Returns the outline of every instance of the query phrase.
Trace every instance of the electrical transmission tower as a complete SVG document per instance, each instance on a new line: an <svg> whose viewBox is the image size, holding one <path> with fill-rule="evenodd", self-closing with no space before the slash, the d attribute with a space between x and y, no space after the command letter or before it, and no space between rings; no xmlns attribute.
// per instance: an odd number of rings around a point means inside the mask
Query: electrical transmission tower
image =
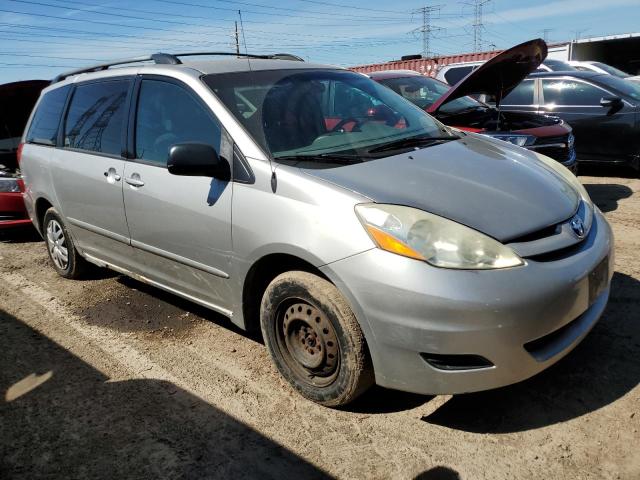
<svg viewBox="0 0 640 480"><path fill-rule="evenodd" d="M422 18L422 26L417 28L412 31L415 34L420 33L422 37L422 55L427 58L433 55L431 48L431 41L433 33L439 31L444 30L440 27L436 26L431 23L434 14L439 11L442 5L434 5L432 6L427 6L417 9L412 12L414 14L420 14Z"/></svg>
<svg viewBox="0 0 640 480"><path fill-rule="evenodd" d="M490 0L473 0L469 2L464 2L468 5L473 7L474 11L474 20L472 24L473 34L474 52L477 52L483 49L482 33L484 29L484 26L482 18L483 14L483 7L492 1Z"/></svg>
<svg viewBox="0 0 640 480"><path fill-rule="evenodd" d="M555 30L550 28L546 28L539 31L543 34L543 40L546 42L550 41L549 40L549 33Z"/></svg>

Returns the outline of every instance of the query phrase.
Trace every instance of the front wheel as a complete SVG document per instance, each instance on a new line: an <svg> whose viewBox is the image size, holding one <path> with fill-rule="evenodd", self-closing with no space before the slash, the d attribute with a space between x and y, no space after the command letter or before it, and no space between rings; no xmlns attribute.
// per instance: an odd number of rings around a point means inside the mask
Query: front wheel
<svg viewBox="0 0 640 480"><path fill-rule="evenodd" d="M260 317L262 331L266 345L276 366L285 379L303 396L322 405L336 407L348 404L369 388L374 382L373 371L363 334L356 319L347 302L335 286L323 278L307 272L293 271L281 274L268 285L262 300Z"/></svg>
<svg viewBox="0 0 640 480"><path fill-rule="evenodd" d="M80 277L86 270L86 261L79 255L67 230L62 219L54 208L49 208L45 214L43 224L48 253L52 264L57 273L63 277L73 279Z"/></svg>

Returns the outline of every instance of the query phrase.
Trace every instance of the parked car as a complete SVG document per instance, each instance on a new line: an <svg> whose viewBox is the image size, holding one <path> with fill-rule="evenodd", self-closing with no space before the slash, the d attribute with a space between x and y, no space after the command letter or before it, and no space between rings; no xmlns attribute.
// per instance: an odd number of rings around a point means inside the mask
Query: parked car
<svg viewBox="0 0 640 480"><path fill-rule="evenodd" d="M634 76L617 68L602 62L592 61L569 61L569 64L579 71L588 71L616 76L616 77L636 82L640 82L640 76Z"/></svg>
<svg viewBox="0 0 640 480"><path fill-rule="evenodd" d="M20 140L32 109L38 99L41 90L48 85L49 81L33 80L5 84L0 86L0 230L31 225L22 197L23 185L17 166L17 157Z"/></svg>
<svg viewBox="0 0 640 480"><path fill-rule="evenodd" d="M536 71L539 72L565 71L574 71L577 69L568 62L560 60L552 59L545 59L545 61L540 65Z"/></svg>
<svg viewBox="0 0 640 480"><path fill-rule="evenodd" d="M452 393L476 391L517 382L548 368L580 342L597 321L608 301L613 262L611 228L575 176L548 157L486 136L453 131L369 77L335 67L264 57L192 62L184 55L155 54L147 64L111 69L109 63L62 75L43 92L23 139L22 158L26 204L35 226L45 237L53 268L65 278L78 278L87 262L113 269L222 313L243 329L261 328L267 349L283 377L305 397L327 406L346 405L373 384L419 393Z"/></svg>
<svg viewBox="0 0 640 480"><path fill-rule="evenodd" d="M554 158L576 174L577 166L573 135L570 126L559 118L535 113L503 112L466 95L481 94L497 98L508 98L510 93L526 76L537 68L546 55L546 46L542 40L534 40L514 47L493 58L471 73L453 87L414 71L402 70L390 70L369 73L370 77L386 86L426 111L445 124L460 129L488 135L538 152Z"/></svg>
<svg viewBox="0 0 640 480"><path fill-rule="evenodd" d="M450 85L455 85L475 70L486 62L484 61L477 61L457 63L444 65L438 69L435 78ZM576 69L567 62L551 59L546 59L544 63L538 64L537 71L572 71Z"/></svg>
<svg viewBox="0 0 640 480"><path fill-rule="evenodd" d="M502 102L502 110L555 115L571 124L575 137L576 151L579 162L597 162L627 164L639 170L640 166L640 84L627 81L611 75L588 72L563 72L534 73L513 90L512 94Z"/></svg>
<svg viewBox="0 0 640 480"><path fill-rule="evenodd" d="M484 63L486 61L475 61L473 62L466 62L449 64L441 66L438 70L435 77L438 80L449 85L455 85Z"/></svg>

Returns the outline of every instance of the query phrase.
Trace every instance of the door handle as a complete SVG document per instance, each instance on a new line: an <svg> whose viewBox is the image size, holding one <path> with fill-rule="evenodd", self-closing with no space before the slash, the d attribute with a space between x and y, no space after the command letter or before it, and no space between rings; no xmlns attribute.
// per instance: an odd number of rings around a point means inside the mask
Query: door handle
<svg viewBox="0 0 640 480"><path fill-rule="evenodd" d="M141 187L145 185L145 183L140 179L139 175L135 174L132 175L132 176L125 179L126 183L127 183L132 186L137 187Z"/></svg>

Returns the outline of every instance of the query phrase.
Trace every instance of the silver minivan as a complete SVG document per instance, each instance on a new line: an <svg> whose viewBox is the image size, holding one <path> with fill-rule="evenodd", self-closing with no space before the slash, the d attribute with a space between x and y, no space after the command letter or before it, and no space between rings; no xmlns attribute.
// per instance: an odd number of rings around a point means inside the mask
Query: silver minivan
<svg viewBox="0 0 640 480"><path fill-rule="evenodd" d="M613 269L613 241L610 226L571 172L549 158L502 141L446 127L397 94L365 76L339 68L307 63L288 55L231 57L212 61L189 61L190 55L158 54L62 74L41 94L20 145L20 164L26 186L25 199L31 220L45 238L53 267L62 277L78 278L89 263L118 271L222 313L243 329L260 330L279 372L305 397L327 406L341 406L353 400L373 384L406 391L429 394L472 392L511 384L538 373L564 356L584 338L606 308Z"/></svg>

